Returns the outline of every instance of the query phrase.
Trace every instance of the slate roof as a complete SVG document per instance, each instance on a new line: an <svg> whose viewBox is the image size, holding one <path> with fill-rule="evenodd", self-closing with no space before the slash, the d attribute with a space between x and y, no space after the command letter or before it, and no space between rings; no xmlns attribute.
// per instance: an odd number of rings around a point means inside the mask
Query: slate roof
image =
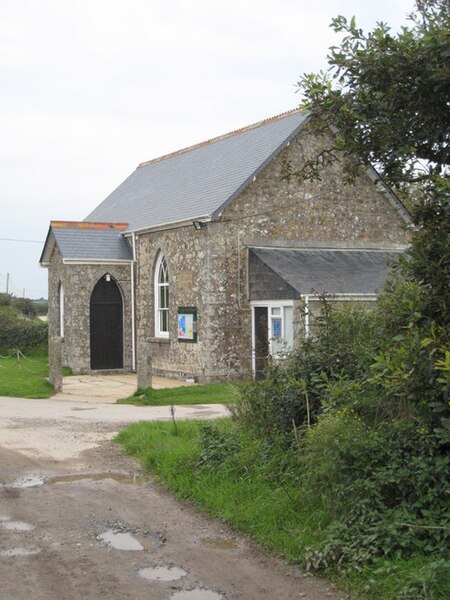
<svg viewBox="0 0 450 600"><path fill-rule="evenodd" d="M296 110L197 145L142 164L85 219L89 221L112 221L129 223L129 231L138 230L189 219L215 217L252 179L299 131L306 119L306 115Z"/></svg>
<svg viewBox="0 0 450 600"><path fill-rule="evenodd" d="M297 291L298 295L317 294L375 294L380 292L390 269L390 264L401 255L401 251L357 250L291 249L251 248L250 252L266 265L279 277Z"/></svg>
<svg viewBox="0 0 450 600"><path fill-rule="evenodd" d="M49 260L52 246L48 241L53 237L64 260L132 261L132 251L129 243L121 233L128 227L126 223L116 224L118 223L51 222L49 233L40 262L45 265Z"/></svg>

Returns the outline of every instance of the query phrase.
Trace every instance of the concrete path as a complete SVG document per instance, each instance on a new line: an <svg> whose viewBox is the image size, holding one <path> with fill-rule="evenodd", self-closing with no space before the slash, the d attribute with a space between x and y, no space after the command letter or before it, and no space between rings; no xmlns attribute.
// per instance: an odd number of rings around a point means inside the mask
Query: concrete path
<svg viewBox="0 0 450 600"><path fill-rule="evenodd" d="M343 596L325 581L310 577L298 568L271 557L244 537L193 509L189 504L178 502L145 474L134 460L125 457L118 446L108 441L122 425L139 420L170 419L170 409L49 399L41 400L0 397L0 598L6 600L223 600L342 600ZM176 407L176 418L208 418L225 414L227 409L218 405Z"/></svg>
<svg viewBox="0 0 450 600"><path fill-rule="evenodd" d="M120 429L130 423L142 421L166 421L172 418L169 406L159 407L146 406L140 407L132 405L97 402L88 399L54 400L54 397L47 399L29 399L5 397L0 396L0 446L14 450L19 450L26 455L32 457L44 455L55 460L65 460L114 437ZM225 406L216 404L175 406L175 419L209 419L229 415Z"/></svg>
<svg viewBox="0 0 450 600"><path fill-rule="evenodd" d="M117 400L131 396L137 390L137 378L136 374L114 374L103 375L100 374L96 375L80 375L68 376L63 378L63 391L51 397L54 400L76 400L88 402L98 402L115 403ZM162 377L153 377L152 382L153 389L173 388L182 386L193 385L179 380L170 379Z"/></svg>

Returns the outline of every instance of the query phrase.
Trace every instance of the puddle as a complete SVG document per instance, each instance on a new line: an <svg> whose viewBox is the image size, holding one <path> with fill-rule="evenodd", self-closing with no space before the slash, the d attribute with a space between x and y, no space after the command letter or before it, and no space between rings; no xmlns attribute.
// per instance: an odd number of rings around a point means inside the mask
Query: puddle
<svg viewBox="0 0 450 600"><path fill-rule="evenodd" d="M203 538L199 540L202 546L209 548L229 550L238 548L239 546L236 540L232 538L223 538L217 537L219 538Z"/></svg>
<svg viewBox="0 0 450 600"><path fill-rule="evenodd" d="M127 484L140 484L148 482L147 476L135 474L131 475L123 473L97 473L81 474L76 474L64 475L49 477L45 477L41 475L31 475L20 478L14 481L9 487L15 489L23 489L41 486L47 484L70 483L84 481L101 481L110 479L118 483Z"/></svg>
<svg viewBox="0 0 450 600"><path fill-rule="evenodd" d="M213 591L200 588L196 588L196 589L188 591L180 591L176 592L171 596L171 600L224 600L224 596L218 593Z"/></svg>
<svg viewBox="0 0 450 600"><path fill-rule="evenodd" d="M34 548L28 549L20 547L16 547L10 549L1 551L0 556L5 557L19 557L32 556L40 553L41 549Z"/></svg>
<svg viewBox="0 0 450 600"><path fill-rule="evenodd" d="M101 481L109 479L119 483L128 484L139 484L147 482L148 478L142 475L133 474L132 476L122 473L96 473L92 474L79 474L65 475L50 477L45 482L49 484L66 483L70 483L82 481Z"/></svg>
<svg viewBox="0 0 450 600"><path fill-rule="evenodd" d="M13 482L9 487L17 489L22 489L34 487L41 486L45 483L45 478L40 475L30 475L18 479Z"/></svg>
<svg viewBox="0 0 450 600"><path fill-rule="evenodd" d="M156 567L152 567L144 568L140 569L138 573L140 577L153 581L174 581L182 578L188 574L183 568L172 566L158 566Z"/></svg>
<svg viewBox="0 0 450 600"><path fill-rule="evenodd" d="M74 407L76 408L71 408L72 411L85 411L96 410L96 408L94 407L84 408Z"/></svg>
<svg viewBox="0 0 450 600"><path fill-rule="evenodd" d="M3 522L2 523L2 527L7 530L10 531L21 532L30 531L34 529L34 526L28 523L20 521L5 521Z"/></svg>
<svg viewBox="0 0 450 600"><path fill-rule="evenodd" d="M119 550L132 551L140 551L144 550L144 546L135 538L129 533L117 532L111 529L97 536L97 539L103 541L112 547Z"/></svg>

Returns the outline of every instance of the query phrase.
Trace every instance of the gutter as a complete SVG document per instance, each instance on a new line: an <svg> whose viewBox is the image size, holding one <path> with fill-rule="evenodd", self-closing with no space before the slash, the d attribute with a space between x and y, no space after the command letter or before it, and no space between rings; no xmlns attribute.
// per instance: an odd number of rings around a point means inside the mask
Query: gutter
<svg viewBox="0 0 450 600"><path fill-rule="evenodd" d="M133 261L130 259L79 259L73 258L75 259L62 259L63 264L86 265L121 265L121 264L125 265Z"/></svg>
<svg viewBox="0 0 450 600"><path fill-rule="evenodd" d="M201 215L197 216L193 216L185 219L169 222L164 223L153 226L149 226L126 231L122 234L128 237L132 235L138 235L151 232L167 230L182 227L191 226L194 221L210 222L212 220L210 215Z"/></svg>
<svg viewBox="0 0 450 600"><path fill-rule="evenodd" d="M133 372L136 372L136 330L135 307L135 275L136 253L136 238L134 233L132 233L132 245L133 259L130 263L131 285L131 319L132 351L132 368Z"/></svg>

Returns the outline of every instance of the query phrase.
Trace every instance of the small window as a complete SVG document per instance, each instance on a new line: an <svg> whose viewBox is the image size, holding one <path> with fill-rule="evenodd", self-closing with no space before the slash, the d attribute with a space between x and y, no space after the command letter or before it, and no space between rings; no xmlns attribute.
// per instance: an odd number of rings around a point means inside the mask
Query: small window
<svg viewBox="0 0 450 600"><path fill-rule="evenodd" d="M154 291L155 305L155 337L169 337L169 284L167 264L164 255L160 255L157 262L155 272L155 287Z"/></svg>

